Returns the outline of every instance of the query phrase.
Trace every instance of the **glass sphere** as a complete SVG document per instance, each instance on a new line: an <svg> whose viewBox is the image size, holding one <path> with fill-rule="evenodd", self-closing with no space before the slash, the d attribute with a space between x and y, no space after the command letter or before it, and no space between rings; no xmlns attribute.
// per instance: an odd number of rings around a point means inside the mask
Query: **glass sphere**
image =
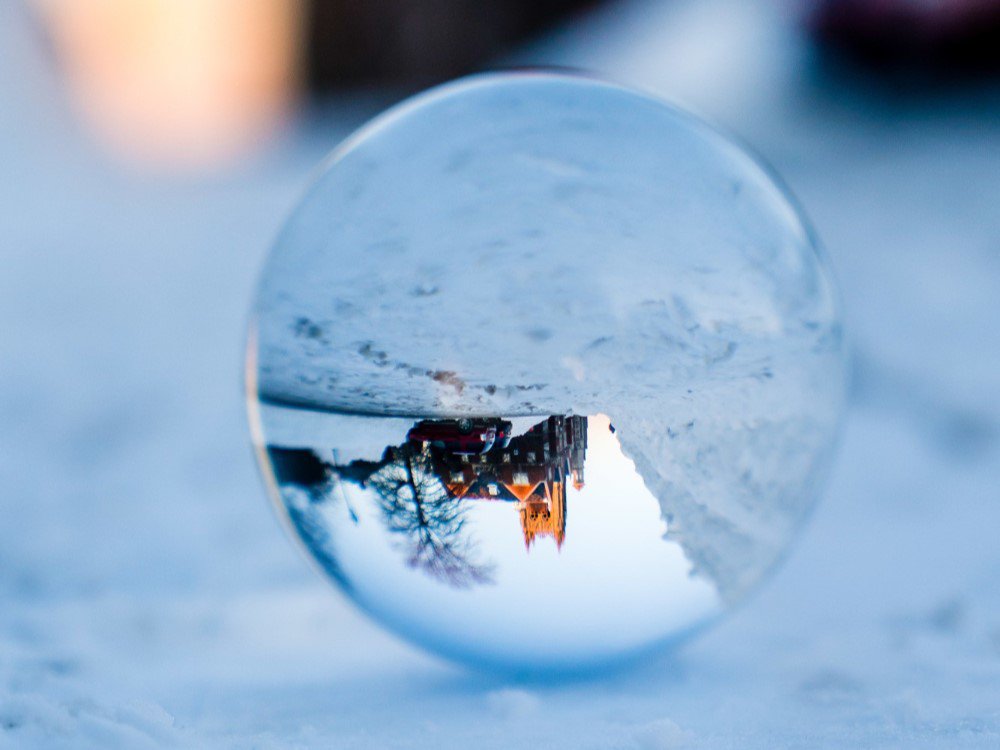
<svg viewBox="0 0 1000 750"><path fill-rule="evenodd" d="M284 228L264 268L252 316L247 375L252 431L267 483L282 517L319 567L375 620L430 650L465 663L522 673L576 671L620 662L686 636L742 600L782 557L814 502L842 409L845 369L837 296L816 242L786 192L747 153L697 118L653 98L591 79L547 72L475 76L421 94L375 119L337 149Z"/></svg>

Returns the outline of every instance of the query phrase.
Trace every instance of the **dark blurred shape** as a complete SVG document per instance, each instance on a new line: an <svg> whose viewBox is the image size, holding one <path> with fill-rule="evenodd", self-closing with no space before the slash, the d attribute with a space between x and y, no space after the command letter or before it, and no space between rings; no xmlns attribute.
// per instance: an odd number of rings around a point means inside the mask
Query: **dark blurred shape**
<svg viewBox="0 0 1000 750"><path fill-rule="evenodd" d="M819 0L810 20L812 31L825 48L839 56L869 69L891 73L909 73L954 76L979 76L1000 72L1000 0Z"/></svg>
<svg viewBox="0 0 1000 750"><path fill-rule="evenodd" d="M378 2L363 0L308 0L306 9L307 47L306 61L307 85L312 92L321 93L346 85L385 83L419 85L439 81L471 71L533 33L540 32L568 14L597 4L597 0L382 0Z"/></svg>
<svg viewBox="0 0 1000 750"><path fill-rule="evenodd" d="M295 448L286 448L278 446L268 446L268 455L276 477L279 484L298 486L312 493L318 492L327 486L331 477L329 465L324 462L312 450Z"/></svg>

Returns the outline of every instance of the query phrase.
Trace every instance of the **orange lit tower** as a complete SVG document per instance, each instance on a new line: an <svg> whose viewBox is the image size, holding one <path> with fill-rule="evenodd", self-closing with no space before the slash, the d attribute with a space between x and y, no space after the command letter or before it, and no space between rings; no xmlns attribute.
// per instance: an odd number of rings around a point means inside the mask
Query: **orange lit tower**
<svg viewBox="0 0 1000 750"><path fill-rule="evenodd" d="M553 416L531 428L528 432L511 440L508 446L492 450L480 455L439 454L435 469L451 495L461 499L516 502L518 508L525 545L529 549L538 536L552 536L560 549L565 538L566 514L566 477L570 477L577 491L583 488L587 422L586 417Z"/></svg>
<svg viewBox="0 0 1000 750"><path fill-rule="evenodd" d="M560 549L565 538L566 500L564 483L560 480L544 486L549 497L545 498L535 493L526 500L519 503L519 513L526 550L530 548L537 536L552 536L555 540L558 549Z"/></svg>

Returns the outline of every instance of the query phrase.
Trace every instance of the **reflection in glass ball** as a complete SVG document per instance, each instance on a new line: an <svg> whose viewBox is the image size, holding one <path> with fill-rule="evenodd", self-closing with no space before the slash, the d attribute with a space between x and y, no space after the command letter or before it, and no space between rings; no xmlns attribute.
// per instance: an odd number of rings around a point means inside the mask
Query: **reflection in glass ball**
<svg viewBox="0 0 1000 750"><path fill-rule="evenodd" d="M672 107L613 85L565 75L526 73L474 77L423 94L378 118L341 146L287 224L263 272L247 352L251 423L265 477L283 517L314 559L358 604L383 624L436 652L477 665L522 672L581 670L622 660L682 637L740 601L780 559L814 501L838 422L844 385L843 349L836 299L823 261L789 198L749 156L709 127Z"/></svg>

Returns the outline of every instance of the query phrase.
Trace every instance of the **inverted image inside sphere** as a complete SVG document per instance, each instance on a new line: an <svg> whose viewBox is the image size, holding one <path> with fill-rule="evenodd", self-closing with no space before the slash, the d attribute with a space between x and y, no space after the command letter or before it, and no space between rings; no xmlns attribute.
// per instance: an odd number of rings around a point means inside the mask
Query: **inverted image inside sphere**
<svg viewBox="0 0 1000 750"><path fill-rule="evenodd" d="M836 297L823 259L789 196L751 157L709 126L669 105L611 84L566 75L524 73L473 77L420 95L371 122L339 148L288 221L263 271L251 327L248 374L255 439L278 509L318 564L377 620L433 650L473 663L563 666L616 659L687 632L743 598L780 559L813 503L835 434L844 386L843 346ZM546 646L524 635L534 621L552 637Z"/></svg>

